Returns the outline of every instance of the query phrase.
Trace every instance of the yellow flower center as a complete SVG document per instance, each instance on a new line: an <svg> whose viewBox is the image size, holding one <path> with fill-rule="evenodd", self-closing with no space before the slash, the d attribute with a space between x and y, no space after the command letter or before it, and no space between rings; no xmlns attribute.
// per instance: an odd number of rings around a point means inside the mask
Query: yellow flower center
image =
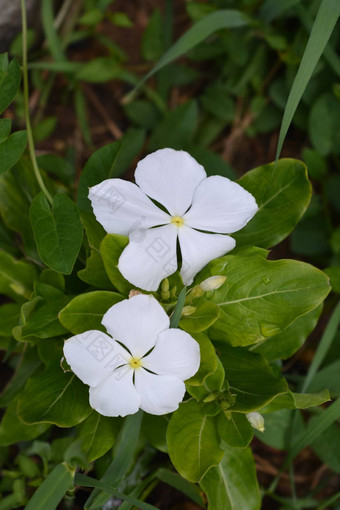
<svg viewBox="0 0 340 510"><path fill-rule="evenodd" d="M129 362L130 367L133 369L138 369L138 368L142 367L142 360L140 358L136 357L132 357Z"/></svg>
<svg viewBox="0 0 340 510"><path fill-rule="evenodd" d="M173 216L171 219L171 221L175 226L180 227L184 224L184 219L182 217L178 216Z"/></svg>

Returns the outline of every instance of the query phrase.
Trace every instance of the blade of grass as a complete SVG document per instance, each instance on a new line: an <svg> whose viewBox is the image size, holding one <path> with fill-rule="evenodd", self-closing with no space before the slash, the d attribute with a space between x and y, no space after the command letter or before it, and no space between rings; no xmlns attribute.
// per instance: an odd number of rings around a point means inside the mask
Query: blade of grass
<svg viewBox="0 0 340 510"><path fill-rule="evenodd" d="M303 393L307 390L324 359L334 339L340 323L340 301L335 308L331 317L324 332L313 359L308 371L307 375L301 388L301 392Z"/></svg>
<svg viewBox="0 0 340 510"><path fill-rule="evenodd" d="M215 32L223 28L236 28L250 24L250 19L245 15L239 11L231 9L226 9L213 12L197 22L181 37L175 42L172 46L161 58L151 71L143 78L129 95L133 95L138 88L149 78L162 68L174 60L188 52L191 49Z"/></svg>
<svg viewBox="0 0 340 510"><path fill-rule="evenodd" d="M133 459L137 445L142 418L143 413L140 410L139 412L126 418L120 442L118 447L116 456L99 482L106 483L110 483L111 486L115 486L119 484L129 469ZM103 506L110 497L106 494L100 493L100 490L96 489L91 494L84 506L85 510L89 510Z"/></svg>
<svg viewBox="0 0 340 510"><path fill-rule="evenodd" d="M170 328L177 328L182 312L184 306L186 295L186 287L185 285L179 295L177 303L173 312L170 318Z"/></svg>
<svg viewBox="0 0 340 510"><path fill-rule="evenodd" d="M302 1L300 0L287 0L279 2L276 0L266 0L260 9L259 16L262 21L269 24L275 19L282 15L285 11Z"/></svg>
<svg viewBox="0 0 340 510"><path fill-rule="evenodd" d="M63 61L67 59L64 52L54 24L54 19L53 4L52 0L44 0L41 4L41 13L42 21L44 32L50 52L56 61Z"/></svg>
<svg viewBox="0 0 340 510"><path fill-rule="evenodd" d="M56 466L47 477L32 497L25 508L25 510L55 510L67 491L72 487L74 472L64 463Z"/></svg>
<svg viewBox="0 0 340 510"><path fill-rule="evenodd" d="M284 113L280 131L276 156L276 161L279 157L282 149L283 143L296 110L299 103L308 83L317 64L333 31L335 25L340 14L340 4L339 0L322 0L303 56L296 76L288 98Z"/></svg>
<svg viewBox="0 0 340 510"><path fill-rule="evenodd" d="M81 474L77 473L75 477L75 485L79 485L85 487L94 487L102 491L108 492L118 498L129 502L136 506L142 510L159 510L154 506L139 500L123 493L119 491L114 487L106 483L101 482L88 476Z"/></svg>

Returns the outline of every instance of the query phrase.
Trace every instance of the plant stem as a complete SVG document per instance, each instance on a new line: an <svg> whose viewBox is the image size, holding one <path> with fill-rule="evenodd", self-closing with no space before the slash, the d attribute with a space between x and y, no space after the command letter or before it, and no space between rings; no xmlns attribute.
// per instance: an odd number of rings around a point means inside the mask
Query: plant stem
<svg viewBox="0 0 340 510"><path fill-rule="evenodd" d="M45 185L39 170L36 158L32 130L29 113L29 93L28 80L27 57L27 26L26 9L25 0L21 0L22 28L22 61L23 83L24 104L25 114L25 122L26 124L29 152L33 168L38 184L49 202L52 204L52 198Z"/></svg>

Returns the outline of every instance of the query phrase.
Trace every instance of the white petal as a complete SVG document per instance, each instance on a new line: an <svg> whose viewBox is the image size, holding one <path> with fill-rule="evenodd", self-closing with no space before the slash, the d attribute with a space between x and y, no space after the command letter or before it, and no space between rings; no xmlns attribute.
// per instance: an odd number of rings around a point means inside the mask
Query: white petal
<svg viewBox="0 0 340 510"><path fill-rule="evenodd" d="M179 404L183 399L185 392L185 384L179 379L177 377L164 375L155 375L150 373L143 369L139 369L135 371L135 386L137 391L140 396L141 402L140 406L142 410L151 414L158 415L166 414L174 411L178 408Z"/></svg>
<svg viewBox="0 0 340 510"><path fill-rule="evenodd" d="M112 306L106 313L103 318L102 323L111 335L126 346L134 357L142 357L155 345L158 334L169 327L169 318L163 308L152 295L148 295L140 294L126 300L124 300Z"/></svg>
<svg viewBox="0 0 340 510"><path fill-rule="evenodd" d="M169 222L169 216L155 205L136 185L130 182L119 179L108 179L89 189L89 199L91 200L94 213L98 221L108 233L114 233L123 235L127 235L134 230L165 224Z"/></svg>
<svg viewBox="0 0 340 510"><path fill-rule="evenodd" d="M176 253L177 235L177 229L172 223L165 226L141 231L137 231L131 234L129 245L125 248L120 257L118 265L118 269L127 280L134 285L142 289L149 291L156 291L161 281L168 276L177 270L177 257Z"/></svg>
<svg viewBox="0 0 340 510"><path fill-rule="evenodd" d="M93 386L97 386L111 374L115 368L125 363L130 357L126 350L106 334L95 330L91 330L86 332L72 337L64 342L64 355L73 372L86 384Z"/></svg>
<svg viewBox="0 0 340 510"><path fill-rule="evenodd" d="M155 347L151 353L143 359L143 366L157 374L168 375L173 375L184 381L188 379L197 372L200 364L200 351L199 344L187 333L181 330L173 328L174 329L168 329L159 334Z"/></svg>
<svg viewBox="0 0 340 510"><path fill-rule="evenodd" d="M178 233L182 257L182 267L180 273L185 285L191 284L195 275L209 262L214 259L223 255L234 248L236 243L234 239L226 235L214 234L208 234L200 232L186 226L181 226Z"/></svg>
<svg viewBox="0 0 340 510"><path fill-rule="evenodd" d="M133 370L128 367L123 367L115 371L96 388L90 387L90 403L91 407L104 416L116 417L117 416L123 416L136 413L140 406L140 397L137 392L133 383Z"/></svg>
<svg viewBox="0 0 340 510"><path fill-rule="evenodd" d="M221 233L233 233L243 228L254 215L258 208L254 197L246 190L236 183L224 177L218 176L211 176L200 183L195 192L192 206L189 211L185 214L185 221L186 225L203 230Z"/></svg>
<svg viewBox="0 0 340 510"><path fill-rule="evenodd" d="M149 155L139 162L135 174L135 180L145 194L156 200L161 204L165 206L171 215L183 215L192 203L194 192L197 186L206 176L204 168L193 158L186 151L177 151L172 149L166 148L157 151Z"/></svg>

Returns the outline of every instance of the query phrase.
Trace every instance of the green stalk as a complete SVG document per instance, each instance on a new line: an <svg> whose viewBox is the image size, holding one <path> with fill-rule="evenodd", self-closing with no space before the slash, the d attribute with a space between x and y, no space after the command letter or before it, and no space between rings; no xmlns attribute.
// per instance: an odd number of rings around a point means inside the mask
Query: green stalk
<svg viewBox="0 0 340 510"><path fill-rule="evenodd" d="M22 28L22 61L23 83L24 104L25 116L25 122L26 124L29 152L33 168L37 181L40 187L47 199L51 205L53 200L44 183L37 164L32 130L29 113L29 91L28 80L27 57L27 26L26 9L25 0L21 0Z"/></svg>

